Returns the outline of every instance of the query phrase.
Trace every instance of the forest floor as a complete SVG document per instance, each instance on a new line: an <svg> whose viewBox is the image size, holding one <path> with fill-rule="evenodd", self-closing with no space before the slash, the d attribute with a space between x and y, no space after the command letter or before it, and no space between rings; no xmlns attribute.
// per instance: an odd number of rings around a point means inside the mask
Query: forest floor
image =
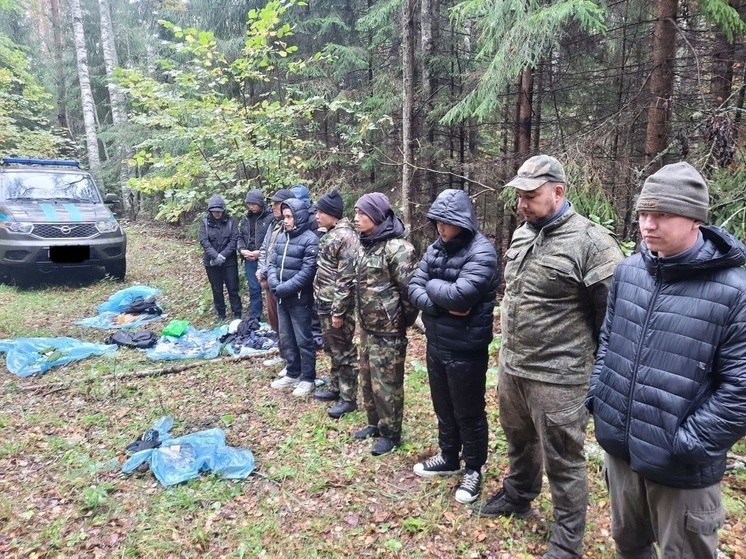
<svg viewBox="0 0 746 559"><path fill-rule="evenodd" d="M157 374L175 363L149 361L141 351L120 348L112 358L94 358L49 370L45 375L19 379L0 366L0 557L276 557L281 558L404 557L525 559L542 556L550 528L551 507L546 483L529 519L480 519L453 498L459 478L423 480L411 473L414 463L437 452L436 423L429 396L422 335L413 331L408 349L405 388L404 445L390 456L372 457L369 441L355 442L349 434L366 423L361 410L336 421L326 415L327 404L274 391L268 386L278 370L262 367L263 357L238 361L228 358L188 362L191 368L172 374ZM185 319L202 328L212 328L211 298L196 242L163 225L130 225L127 281L119 284L93 272L75 280L59 273L47 281L19 287L0 285L0 339L33 336L68 336L101 343L110 332L81 328L72 322L95 314L95 307L121 288L146 284L163 290L158 300L171 318ZM224 481L211 474L164 489L149 472L123 476L121 466L126 457L125 447L164 414L175 418L174 436L217 426L226 432L228 445L248 448L255 454L257 469L246 481ZM588 462L591 495L586 536L586 559L614 558L607 497L598 453L592 453ZM746 472L728 473L723 484L728 519L720 534L721 558L746 559ZM489 454L484 495L495 492L507 468L506 445L499 426L495 370L488 374ZM318 375L328 372L328 360L319 353ZM167 322L159 321L149 326L158 332ZM743 443L734 450L746 455Z"/></svg>

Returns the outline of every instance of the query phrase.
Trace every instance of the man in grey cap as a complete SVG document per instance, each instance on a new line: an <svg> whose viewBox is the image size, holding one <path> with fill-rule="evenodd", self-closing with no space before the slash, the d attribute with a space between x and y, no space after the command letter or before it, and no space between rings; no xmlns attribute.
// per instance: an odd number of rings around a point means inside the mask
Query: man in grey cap
<svg viewBox="0 0 746 559"><path fill-rule="evenodd" d="M623 261L614 272L607 310L586 405L593 414L596 438L606 451L605 464L611 504L612 533L620 559L656 559L655 541L663 557L714 559L717 554L717 532L724 520L720 483L726 467L726 452L746 434L746 275L746 246L722 229L705 225L710 201L705 180L689 163L681 162L665 166L646 180L636 205L642 241L639 252Z"/></svg>
<svg viewBox="0 0 746 559"><path fill-rule="evenodd" d="M257 262L258 267L256 276L264 290L267 303L267 316L270 325L275 332L279 334L279 322L276 298L269 288L267 279L268 267L268 257L273 251L277 238L283 229L281 203L295 197L289 189L280 189L269 198L272 202L272 213L274 220L267 229L260 249L260 253ZM272 366L284 363L284 358L277 356L264 361L264 366ZM282 368L279 376L284 376L286 369ZM281 356L281 349L278 337L278 347Z"/></svg>
<svg viewBox="0 0 746 559"><path fill-rule="evenodd" d="M501 425L507 440L510 469L500 490L489 500L475 507L475 512L482 517L515 516L524 518L530 515L531 502L542 490L542 469L546 470L552 497L554 522L545 559L565 559L581 557L588 495L585 459L583 449L589 412L583 406L613 271L623 256L617 241L611 232L576 213L565 197L566 179L562 164L552 156L540 155L527 159L508 186L516 189L519 211L526 219L516 230L505 258L505 291L501 306L502 341L499 358L498 387Z"/></svg>

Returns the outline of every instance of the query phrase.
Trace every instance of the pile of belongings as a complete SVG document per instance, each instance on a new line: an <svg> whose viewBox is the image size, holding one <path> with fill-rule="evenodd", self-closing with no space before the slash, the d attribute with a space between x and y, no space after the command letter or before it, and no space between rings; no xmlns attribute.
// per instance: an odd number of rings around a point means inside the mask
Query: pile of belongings
<svg viewBox="0 0 746 559"><path fill-rule="evenodd" d="M98 315L74 322L78 325L102 329L118 329L122 328L131 329L137 328L147 323L166 316L156 300L157 296L161 294L160 290L146 286L133 286L117 292L110 296L107 302L98 305L97 309Z"/></svg>
<svg viewBox="0 0 746 559"><path fill-rule="evenodd" d="M169 432L173 425L173 419L168 415L157 420L152 427L127 447L128 452L133 453L123 465L122 469L123 473L141 472L150 469L161 484L165 486L170 486L198 477L201 472L212 472L224 479L246 479L254 469L255 463L253 453L248 449L230 447L225 444L226 435L221 429L215 428L201 431L173 438Z"/></svg>
<svg viewBox="0 0 746 559"><path fill-rule="evenodd" d="M229 324L227 333L223 334L219 339L221 343L225 344L227 352L233 355L245 355L260 352L264 352L277 347L276 335L269 325L260 323L257 318L252 317L241 320L234 320Z"/></svg>

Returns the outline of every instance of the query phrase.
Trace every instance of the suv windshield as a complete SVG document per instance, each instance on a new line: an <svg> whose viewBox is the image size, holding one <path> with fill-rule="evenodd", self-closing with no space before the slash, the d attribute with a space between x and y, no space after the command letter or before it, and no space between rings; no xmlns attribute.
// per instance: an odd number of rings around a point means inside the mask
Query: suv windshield
<svg viewBox="0 0 746 559"><path fill-rule="evenodd" d="M42 172L9 172L0 173L0 201L11 202L15 200L24 200L47 201L51 200L67 202L97 203L101 201L98 193L90 176L84 173L66 172L53 173L48 171Z"/></svg>

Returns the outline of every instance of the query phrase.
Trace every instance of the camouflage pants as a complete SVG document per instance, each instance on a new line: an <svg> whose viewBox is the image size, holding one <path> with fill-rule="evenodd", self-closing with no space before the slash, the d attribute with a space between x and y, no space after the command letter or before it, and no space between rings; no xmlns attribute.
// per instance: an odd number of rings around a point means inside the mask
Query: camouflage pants
<svg viewBox="0 0 746 559"><path fill-rule="evenodd" d="M348 312L344 317L342 328L332 328L332 314L319 313L321 324L324 349L331 359L329 390L338 391L341 399L352 402L357 401L358 381L358 362L357 349L354 343L355 323L354 312Z"/></svg>
<svg viewBox="0 0 746 559"><path fill-rule="evenodd" d="M377 425L382 436L397 441L401 440L404 398L404 364L406 356L407 338L403 336L397 337L387 337L379 336L366 332L363 328L360 335L360 380L364 405L369 425Z"/></svg>
<svg viewBox="0 0 746 559"><path fill-rule="evenodd" d="M590 417L583 404L588 385L558 385L522 378L506 373L501 367L498 374L500 422L507 440L510 471L503 481L503 487L510 500L523 504L530 502L541 492L543 467L546 471L552 499L554 520L549 541L550 550L559 558L568 559L581 556L588 498L588 486L584 450L585 432Z"/></svg>

